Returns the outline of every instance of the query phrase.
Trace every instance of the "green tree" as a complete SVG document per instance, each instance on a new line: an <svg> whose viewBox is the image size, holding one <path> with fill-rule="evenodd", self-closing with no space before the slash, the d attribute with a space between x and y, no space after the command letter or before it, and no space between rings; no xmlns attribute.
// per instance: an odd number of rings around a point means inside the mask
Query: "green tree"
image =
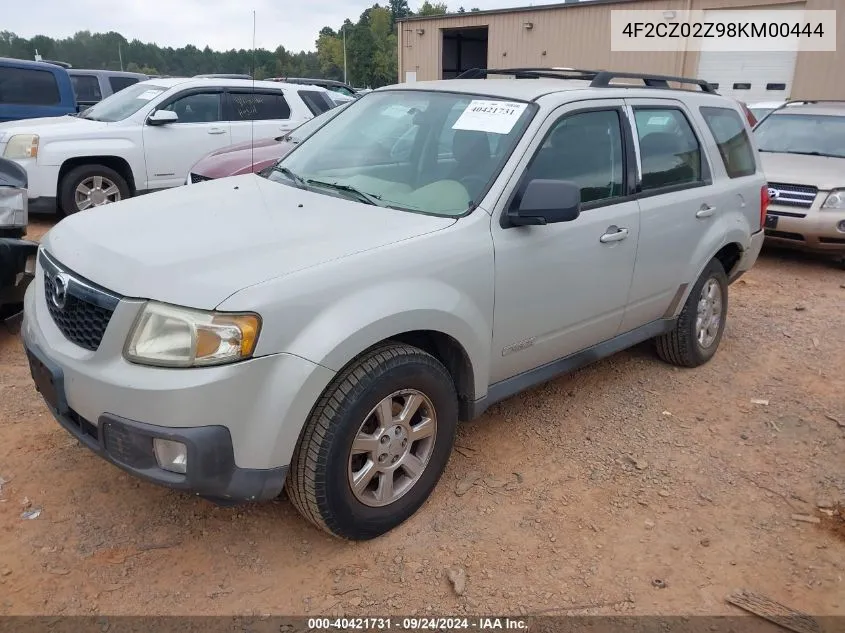
<svg viewBox="0 0 845 633"><path fill-rule="evenodd" d="M420 16L433 16L446 14L448 10L446 3L438 2L433 3L429 0L425 0L416 14Z"/></svg>

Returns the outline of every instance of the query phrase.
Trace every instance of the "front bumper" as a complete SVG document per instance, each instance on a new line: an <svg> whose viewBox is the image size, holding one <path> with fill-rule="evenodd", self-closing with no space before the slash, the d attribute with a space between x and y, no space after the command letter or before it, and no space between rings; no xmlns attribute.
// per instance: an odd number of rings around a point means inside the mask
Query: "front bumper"
<svg viewBox="0 0 845 633"><path fill-rule="evenodd" d="M172 369L129 364L122 356L123 343L144 301L121 299L110 320L98 348L93 353L76 345L62 335L47 308L44 290L43 268L39 265L34 282L27 291L21 332L34 378L49 408L61 425L94 452L125 471L149 481L217 500L242 501L273 498L281 492L296 441L310 409L335 373L299 357L279 353L225 366L190 369ZM160 469L152 451L152 438L170 439L188 446L187 472L183 475Z"/></svg>
<svg viewBox="0 0 845 633"><path fill-rule="evenodd" d="M781 213L804 213L803 209L770 206L768 216L776 219L776 225L766 229L766 241L770 244L814 252L836 254L845 253L845 231L839 230L839 224L845 222L845 211L831 210L822 210L815 207L806 210L806 217L792 217Z"/></svg>
<svg viewBox="0 0 845 633"><path fill-rule="evenodd" d="M32 270L27 270L27 259L37 254L38 243L28 240L13 238L0 238L0 306L23 303L25 292L33 278Z"/></svg>

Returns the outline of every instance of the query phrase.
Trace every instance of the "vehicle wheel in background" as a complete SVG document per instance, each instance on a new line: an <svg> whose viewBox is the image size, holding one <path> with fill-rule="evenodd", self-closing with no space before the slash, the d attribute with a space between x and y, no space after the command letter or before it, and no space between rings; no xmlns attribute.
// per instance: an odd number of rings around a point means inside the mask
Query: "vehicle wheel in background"
<svg viewBox="0 0 845 633"><path fill-rule="evenodd" d="M354 540L367 540L382 535L411 517L425 502L441 477L451 453L458 416L457 396L451 376L435 358L417 348L399 343L391 343L368 350L336 377L323 394L308 419L296 447L285 488L293 504L304 517L323 530L339 537Z"/></svg>
<svg viewBox="0 0 845 633"><path fill-rule="evenodd" d="M708 362L716 352L723 334L728 308L728 280L722 264L714 258L708 265L693 288L677 320L674 330L655 339L658 356L663 360L674 365L685 367L696 367Z"/></svg>
<svg viewBox="0 0 845 633"><path fill-rule="evenodd" d="M116 202L131 196L130 189L125 179L116 171L103 165L80 165L70 170L64 177L61 182L59 195L61 208L65 215L68 215L95 207Z"/></svg>

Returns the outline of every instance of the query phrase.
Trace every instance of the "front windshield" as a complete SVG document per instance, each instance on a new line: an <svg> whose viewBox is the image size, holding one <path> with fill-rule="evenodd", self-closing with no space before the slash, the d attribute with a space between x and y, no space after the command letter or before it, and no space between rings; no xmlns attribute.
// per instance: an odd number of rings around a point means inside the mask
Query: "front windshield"
<svg viewBox="0 0 845 633"><path fill-rule="evenodd" d="M270 177L273 181L326 194L347 197L369 203L432 214L455 216L464 214L480 201L495 179L536 109L529 104L455 93L393 90L370 93L355 101L279 162Z"/></svg>
<svg viewBox="0 0 845 633"><path fill-rule="evenodd" d="M762 107L751 107L749 109L756 119L759 121L765 116L772 111L776 108L765 107L761 108Z"/></svg>
<svg viewBox="0 0 845 633"><path fill-rule="evenodd" d="M148 102L162 94L168 88L143 82L137 83L109 96L80 114L80 118L108 122L114 122L124 120L145 106Z"/></svg>
<svg viewBox="0 0 845 633"><path fill-rule="evenodd" d="M810 114L785 114L773 113L760 124L754 131L759 149L764 152L770 152L819 155L845 158L845 116Z"/></svg>

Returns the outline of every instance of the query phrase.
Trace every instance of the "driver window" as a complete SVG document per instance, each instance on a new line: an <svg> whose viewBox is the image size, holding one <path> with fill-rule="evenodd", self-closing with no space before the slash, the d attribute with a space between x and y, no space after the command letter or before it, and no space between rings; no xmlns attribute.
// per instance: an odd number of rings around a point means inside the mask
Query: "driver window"
<svg viewBox="0 0 845 633"><path fill-rule="evenodd" d="M618 111L613 109L583 112L565 116L555 123L528 168L523 183L536 179L547 179L572 181L580 186L582 203L601 201L624 195L624 162L620 120Z"/></svg>
<svg viewBox="0 0 845 633"><path fill-rule="evenodd" d="M163 109L176 112L179 118L178 123L199 123L218 122L222 120L221 113L221 92L211 93L194 93L178 99L167 105Z"/></svg>

